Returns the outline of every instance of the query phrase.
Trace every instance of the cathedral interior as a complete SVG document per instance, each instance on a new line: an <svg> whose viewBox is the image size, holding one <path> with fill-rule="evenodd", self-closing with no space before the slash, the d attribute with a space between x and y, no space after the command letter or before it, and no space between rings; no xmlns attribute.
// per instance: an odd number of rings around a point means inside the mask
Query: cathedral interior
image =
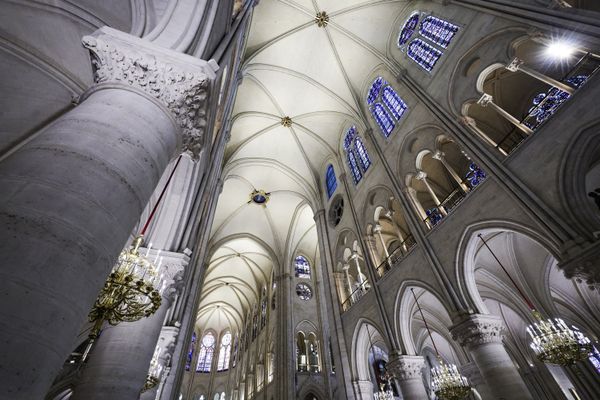
<svg viewBox="0 0 600 400"><path fill-rule="evenodd" d="M600 394L600 109L600 0L0 0L0 255L0 400L599 400Z"/></svg>

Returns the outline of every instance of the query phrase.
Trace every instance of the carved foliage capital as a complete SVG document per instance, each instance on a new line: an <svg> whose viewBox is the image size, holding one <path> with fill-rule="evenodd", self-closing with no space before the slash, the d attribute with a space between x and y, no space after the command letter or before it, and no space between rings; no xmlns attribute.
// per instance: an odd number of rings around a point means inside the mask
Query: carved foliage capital
<svg viewBox="0 0 600 400"><path fill-rule="evenodd" d="M466 319L453 326L450 330L454 340L458 341L460 345L468 347L477 346L488 343L501 342L504 334L504 325L501 319L497 317L488 315L471 315Z"/></svg>
<svg viewBox="0 0 600 400"><path fill-rule="evenodd" d="M425 364L424 362L424 358L420 356L392 355L392 356L387 364L387 369L399 380L421 379L422 375L422 370Z"/></svg>
<svg viewBox="0 0 600 400"><path fill-rule="evenodd" d="M122 83L141 90L163 103L171 112L183 132L183 150L197 157L201 149L206 122L207 98L211 83L215 76L216 63L205 61L155 45L151 42L128 35L110 28L104 27L89 36L84 36L82 40L84 46L91 52L95 83Z"/></svg>

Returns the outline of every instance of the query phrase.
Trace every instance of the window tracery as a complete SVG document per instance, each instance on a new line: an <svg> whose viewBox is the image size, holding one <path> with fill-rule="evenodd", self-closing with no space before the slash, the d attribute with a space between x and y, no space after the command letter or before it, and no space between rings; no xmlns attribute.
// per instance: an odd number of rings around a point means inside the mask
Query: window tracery
<svg viewBox="0 0 600 400"><path fill-rule="evenodd" d="M216 342L214 334L212 332L208 332L202 337L201 343L196 370L196 372L211 372L211 367L212 361L215 349L215 344Z"/></svg>
<svg viewBox="0 0 600 400"><path fill-rule="evenodd" d="M344 138L344 149L347 154L347 160L348 166L352 174L355 185L358 184L362 178L364 172L368 169L371 164L370 158L362 140L358 134L354 125L348 129Z"/></svg>
<svg viewBox="0 0 600 400"><path fill-rule="evenodd" d="M312 288L308 285L304 283L300 283L296 285L296 292L299 298L306 301L310 300L312 297Z"/></svg>
<svg viewBox="0 0 600 400"><path fill-rule="evenodd" d="M389 84L381 77L377 77L373 82L370 88L367 98L367 104L372 115L385 137L389 136L393 130L398 120L399 122L407 108L406 104Z"/></svg>
<svg viewBox="0 0 600 400"><path fill-rule="evenodd" d="M229 362L231 354L231 343L232 337L230 332L226 332L221 339L221 341L218 360L217 371L223 371L229 369Z"/></svg>
<svg viewBox="0 0 600 400"><path fill-rule="evenodd" d="M400 49L406 52L407 56L429 73L431 72L442 55L444 50L447 49L459 29L457 25L445 20L431 15L421 16L419 12L415 12L409 16L400 31L397 44Z"/></svg>

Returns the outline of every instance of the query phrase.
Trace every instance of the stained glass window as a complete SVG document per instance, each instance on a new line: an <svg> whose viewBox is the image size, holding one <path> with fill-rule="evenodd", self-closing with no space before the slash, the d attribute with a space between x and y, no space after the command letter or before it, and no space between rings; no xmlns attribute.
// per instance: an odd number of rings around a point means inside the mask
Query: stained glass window
<svg viewBox="0 0 600 400"><path fill-rule="evenodd" d="M426 43L420 39L415 39L408 45L407 55L414 61L427 71L430 72L433 68L443 53L439 50Z"/></svg>
<svg viewBox="0 0 600 400"><path fill-rule="evenodd" d="M220 347L218 360L217 371L223 371L229 369L229 362L231 354L231 343L232 337L230 332L226 332L221 339L221 343Z"/></svg>
<svg viewBox="0 0 600 400"><path fill-rule="evenodd" d="M294 264L295 268L295 276L299 278L305 278L310 279L311 275L311 271L309 262L308 261L304 256L300 255L295 258Z"/></svg>
<svg viewBox="0 0 600 400"><path fill-rule="evenodd" d="M387 138L391 133L395 126L394 122L389 114L385 109L380 103L376 103L371 109L371 112L381 130Z"/></svg>
<svg viewBox="0 0 600 400"><path fill-rule="evenodd" d="M371 162L365 147L360 137L356 137L355 142L355 144L361 164L363 171L367 170L371 164Z"/></svg>
<svg viewBox="0 0 600 400"><path fill-rule="evenodd" d="M408 57L414 61L427 71L431 72L439 59L443 54L443 50L447 48L458 31L460 27L445 20L430 15L425 17L421 18L419 24L419 13L414 13L407 19L400 32L398 44L402 51L406 50ZM414 35L418 25L418 35ZM403 46L408 43L408 46Z"/></svg>
<svg viewBox="0 0 600 400"><path fill-rule="evenodd" d="M268 303L266 288L263 288L261 299L261 330L266 325L267 315L267 301Z"/></svg>
<svg viewBox="0 0 600 400"><path fill-rule="evenodd" d="M188 371L191 369L191 365L193 357L194 349L195 351L196 334L197 333L193 332L189 349L186 360L185 370Z"/></svg>
<svg viewBox="0 0 600 400"><path fill-rule="evenodd" d="M382 96L383 102L388 108L396 119L396 120L400 120L408 107L405 103L391 86L386 86L383 90L383 94Z"/></svg>
<svg viewBox="0 0 600 400"><path fill-rule="evenodd" d="M419 21L419 13L413 13L406 21L401 29L398 41L398 46L401 46L407 43L413 35L415 31Z"/></svg>
<svg viewBox="0 0 600 400"><path fill-rule="evenodd" d="M368 154L361 139L357 133L355 126L352 126L347 132L344 141L344 148L347 154L347 162L353 177L354 183L358 184L362 178L363 173L368 169L371 164Z"/></svg>
<svg viewBox="0 0 600 400"><path fill-rule="evenodd" d="M444 48L447 48L455 34L459 31L459 27L439 18L431 16L428 16L423 19L420 25L419 32L421 35Z"/></svg>
<svg viewBox="0 0 600 400"><path fill-rule="evenodd" d="M306 301L311 299L312 297L312 290L310 286L304 283L298 283L296 287L296 292L300 299L301 299Z"/></svg>
<svg viewBox="0 0 600 400"><path fill-rule="evenodd" d="M353 151L352 149L349 149L347 154L348 162L351 171L353 176L354 184L358 184L362 178L362 173L361 173Z"/></svg>
<svg viewBox="0 0 600 400"><path fill-rule="evenodd" d="M337 187L337 181L335 173L333 166L329 164L326 171L326 183L328 198L331 198Z"/></svg>
<svg viewBox="0 0 600 400"><path fill-rule="evenodd" d="M196 370L196 372L210 372L211 368L212 361L215 349L215 342L216 342L214 334L212 332L208 332L202 337Z"/></svg>
<svg viewBox="0 0 600 400"><path fill-rule="evenodd" d="M486 173L477 165L472 161L469 165L469 170L466 175L466 179L467 179L471 188L473 188L481 183L486 177Z"/></svg>
<svg viewBox="0 0 600 400"><path fill-rule="evenodd" d="M591 353L590 352L589 360L592 364L598 373L600 374L600 353L596 347L594 346Z"/></svg>
<svg viewBox="0 0 600 400"><path fill-rule="evenodd" d="M232 368L236 368L235 367L237 363L238 356L239 336L240 335L236 334L233 345L233 351Z"/></svg>
<svg viewBox="0 0 600 400"><path fill-rule="evenodd" d="M378 97L381 90L382 86L387 84L387 82L381 77L377 77L370 87L369 93L367 97L367 105L371 105L375 102Z"/></svg>

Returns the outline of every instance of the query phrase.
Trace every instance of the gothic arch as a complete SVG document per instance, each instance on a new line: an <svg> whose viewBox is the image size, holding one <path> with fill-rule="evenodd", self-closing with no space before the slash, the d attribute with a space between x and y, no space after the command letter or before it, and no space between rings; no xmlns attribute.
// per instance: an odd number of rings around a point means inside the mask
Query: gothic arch
<svg viewBox="0 0 600 400"><path fill-rule="evenodd" d="M354 379L362 381L371 381L370 368L368 358L371 346L379 342L385 346L385 350L389 353L390 346L383 335L381 334L381 330L376 323L369 319L365 318L360 318L357 323L352 337L351 360L351 367Z"/></svg>

